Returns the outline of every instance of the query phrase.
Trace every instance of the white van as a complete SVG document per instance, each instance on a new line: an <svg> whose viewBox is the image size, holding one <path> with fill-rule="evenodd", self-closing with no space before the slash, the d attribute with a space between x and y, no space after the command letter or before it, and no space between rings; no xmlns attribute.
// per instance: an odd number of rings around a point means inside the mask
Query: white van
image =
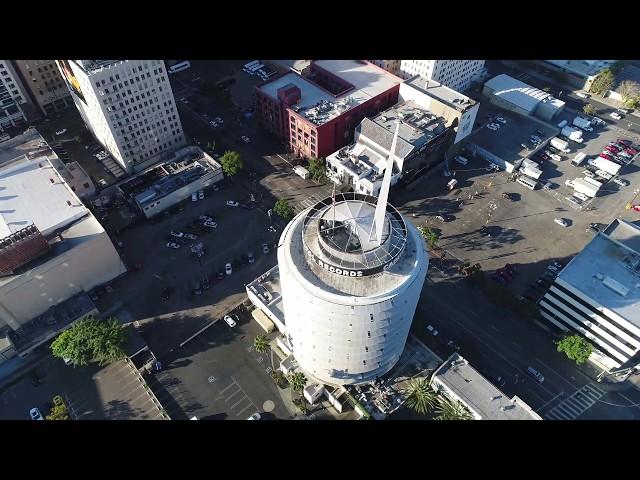
<svg viewBox="0 0 640 480"><path fill-rule="evenodd" d="M302 178L305 179L309 178L309 171L305 168L301 166L295 166L293 169L296 174Z"/></svg>
<svg viewBox="0 0 640 480"><path fill-rule="evenodd" d="M455 161L459 163L464 166L465 166L468 164L469 160L464 157L460 155L458 155L454 157Z"/></svg>

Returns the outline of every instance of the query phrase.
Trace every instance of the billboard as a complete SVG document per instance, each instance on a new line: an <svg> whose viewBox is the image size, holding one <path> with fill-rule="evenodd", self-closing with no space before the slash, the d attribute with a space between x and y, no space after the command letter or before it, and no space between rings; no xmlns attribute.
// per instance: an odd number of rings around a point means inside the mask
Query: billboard
<svg viewBox="0 0 640 480"><path fill-rule="evenodd" d="M66 82L75 95L86 104L86 101L81 91L81 88L78 80L74 74L70 64L68 60L56 60L59 66L62 74Z"/></svg>

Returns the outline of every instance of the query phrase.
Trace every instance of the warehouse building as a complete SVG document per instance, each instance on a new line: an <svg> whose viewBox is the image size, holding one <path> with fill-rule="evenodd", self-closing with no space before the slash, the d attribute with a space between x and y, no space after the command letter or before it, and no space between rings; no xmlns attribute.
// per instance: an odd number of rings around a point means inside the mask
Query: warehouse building
<svg viewBox="0 0 640 480"><path fill-rule="evenodd" d="M491 79L484 84L483 93L489 100L493 104L502 108L524 115L535 116L545 121L550 121L564 109L565 103L557 99L550 94L527 84L505 74L501 74Z"/></svg>

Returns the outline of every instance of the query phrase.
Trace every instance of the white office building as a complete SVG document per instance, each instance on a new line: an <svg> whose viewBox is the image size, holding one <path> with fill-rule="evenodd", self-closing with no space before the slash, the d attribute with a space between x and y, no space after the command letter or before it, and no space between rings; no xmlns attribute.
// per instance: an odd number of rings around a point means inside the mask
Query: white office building
<svg viewBox="0 0 640 480"><path fill-rule="evenodd" d="M401 60L367 60L371 63L395 75L399 75L400 69Z"/></svg>
<svg viewBox="0 0 640 480"><path fill-rule="evenodd" d="M590 359L607 369L630 368L639 364L640 336L640 227L620 219L616 220L603 231L597 234L591 241L560 273L538 304L542 317L558 330L581 335L592 343L597 350Z"/></svg>
<svg viewBox="0 0 640 480"><path fill-rule="evenodd" d="M58 67L66 81L75 104L92 134L127 172L139 171L171 156L174 151L187 144L163 60L57 60Z"/></svg>
<svg viewBox="0 0 640 480"><path fill-rule="evenodd" d="M23 126L27 123L27 118L23 110L22 106L28 102L28 97L24 91L17 73L13 67L10 60L0 60L0 133L10 128Z"/></svg>
<svg viewBox="0 0 640 480"><path fill-rule="evenodd" d="M108 235L95 217L82 203L56 167L58 158L35 129L29 129L24 133L0 144L0 174L3 191L0 201L0 329L6 326L15 331L35 317L75 295L111 280L127 271Z"/></svg>
<svg viewBox="0 0 640 480"><path fill-rule="evenodd" d="M418 75L424 78L438 82L461 93L470 87L473 80L482 76L484 72L485 60L401 60L399 73L402 78L408 78Z"/></svg>

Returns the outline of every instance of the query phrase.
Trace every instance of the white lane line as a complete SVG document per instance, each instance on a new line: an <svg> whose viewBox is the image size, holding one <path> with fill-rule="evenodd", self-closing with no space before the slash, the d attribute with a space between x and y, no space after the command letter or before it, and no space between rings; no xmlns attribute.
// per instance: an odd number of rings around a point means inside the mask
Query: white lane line
<svg viewBox="0 0 640 480"><path fill-rule="evenodd" d="M538 412L543 410L546 406L564 394L564 392L560 392L559 394L555 396L540 407L537 410Z"/></svg>

